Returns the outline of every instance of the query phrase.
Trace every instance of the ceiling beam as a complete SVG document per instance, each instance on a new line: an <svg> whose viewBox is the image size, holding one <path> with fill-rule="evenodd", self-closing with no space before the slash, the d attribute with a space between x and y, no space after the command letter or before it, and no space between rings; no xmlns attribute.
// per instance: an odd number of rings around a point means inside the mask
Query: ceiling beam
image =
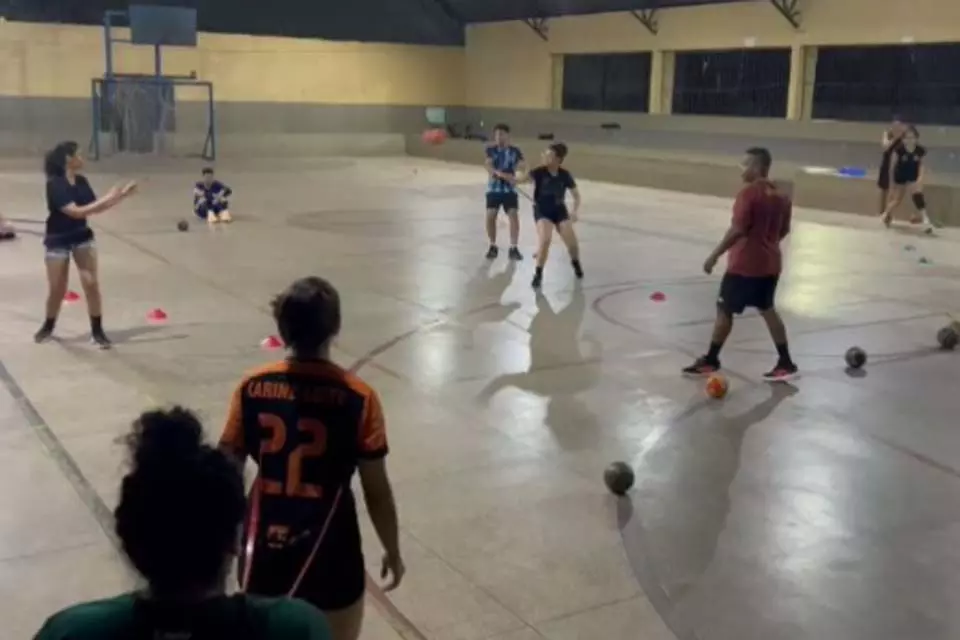
<svg viewBox="0 0 960 640"><path fill-rule="evenodd" d="M522 21L539 37L544 41L548 41L548 22L547 18L527 18Z"/></svg>
<svg viewBox="0 0 960 640"><path fill-rule="evenodd" d="M799 30L801 27L801 19L800 0L770 0L773 5L778 11L791 25L794 29Z"/></svg>
<svg viewBox="0 0 960 640"><path fill-rule="evenodd" d="M635 18L653 35L657 35L659 30L658 17L656 8L648 9L630 10L630 14Z"/></svg>

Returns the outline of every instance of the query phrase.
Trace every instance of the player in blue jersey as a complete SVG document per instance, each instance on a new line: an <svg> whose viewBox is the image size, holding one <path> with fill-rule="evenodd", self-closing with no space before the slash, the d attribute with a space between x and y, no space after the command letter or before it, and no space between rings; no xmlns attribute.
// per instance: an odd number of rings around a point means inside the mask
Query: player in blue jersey
<svg viewBox="0 0 960 640"><path fill-rule="evenodd" d="M494 129L494 144L487 147L485 166L489 176L486 198L486 228L489 241L489 247L486 257L494 260L499 254L497 243L497 215L502 207L508 217L510 228L510 242L509 259L514 260L523 260L518 248L519 235L518 196L516 189L516 175L525 171L525 161L520 149L510 144L509 136L510 128L505 124L497 124Z"/></svg>
<svg viewBox="0 0 960 640"><path fill-rule="evenodd" d="M211 224L215 224L221 222L228 223L233 220L229 209L228 199L233 193L229 187L214 178L214 170L208 167L203 169L203 179L196 183L194 191L194 210L196 215Z"/></svg>

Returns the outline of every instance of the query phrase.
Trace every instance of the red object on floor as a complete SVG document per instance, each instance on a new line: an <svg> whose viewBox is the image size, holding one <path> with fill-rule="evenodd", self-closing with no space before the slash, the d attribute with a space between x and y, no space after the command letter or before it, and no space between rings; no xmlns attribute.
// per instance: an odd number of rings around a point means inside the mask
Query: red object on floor
<svg viewBox="0 0 960 640"><path fill-rule="evenodd" d="M284 343L279 337L271 335L261 341L261 347L265 349L275 350L276 349L280 349L284 347Z"/></svg>
<svg viewBox="0 0 960 640"><path fill-rule="evenodd" d="M651 294L650 297L651 301L660 302L665 301L666 297L663 292L658 291Z"/></svg>
<svg viewBox="0 0 960 640"><path fill-rule="evenodd" d="M433 146L437 146L443 144L447 138L447 133L443 129L435 128L426 130L422 135L423 143Z"/></svg>
<svg viewBox="0 0 960 640"><path fill-rule="evenodd" d="M157 308L150 311L147 315L147 320L151 322L162 322L167 320L168 316L166 312L159 308Z"/></svg>
<svg viewBox="0 0 960 640"><path fill-rule="evenodd" d="M69 303L74 303L80 300L80 295L73 291L68 291L64 297L64 302Z"/></svg>

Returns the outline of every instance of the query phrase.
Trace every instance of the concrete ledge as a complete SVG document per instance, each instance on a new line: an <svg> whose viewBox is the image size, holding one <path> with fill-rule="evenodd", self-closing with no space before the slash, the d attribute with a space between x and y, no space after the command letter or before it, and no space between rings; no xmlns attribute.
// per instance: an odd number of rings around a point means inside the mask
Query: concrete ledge
<svg viewBox="0 0 960 640"><path fill-rule="evenodd" d="M403 134L374 133L284 134L271 133L267 134L223 134L217 137L217 157L224 160L251 156L261 158L317 158L337 156L396 156L405 154L405 141ZM163 141L164 150L153 154L143 154L145 158L157 156L169 158L185 158L198 157L203 150L205 135L196 133L178 133L166 136ZM112 157L109 136L101 136L101 145L103 160Z"/></svg>
<svg viewBox="0 0 960 640"><path fill-rule="evenodd" d="M377 133L325 133L323 134L271 134L265 135L249 134L229 134L218 137L218 153L221 157L228 158L239 155L254 154L263 157L316 157L339 156L380 156L405 155L405 142L403 134Z"/></svg>
<svg viewBox="0 0 960 640"><path fill-rule="evenodd" d="M572 149L567 164L573 173L582 178L628 185L731 198L735 194L740 178L739 159L716 155L685 155L681 153L610 146L577 144ZM879 203L879 194L873 178L853 179L805 173L800 166L779 162L775 167L774 178L792 191L796 206L867 215L877 215ZM406 136L406 152L412 156L479 165L484 162L483 143L478 141L450 140L439 146L426 146L418 136ZM946 226L960 226L960 185L934 182L926 184L925 191L931 216ZM531 161L535 162L548 142L528 139L519 139L514 141ZM915 210L907 197L896 213L898 217L909 218Z"/></svg>
<svg viewBox="0 0 960 640"><path fill-rule="evenodd" d="M879 193L875 178L854 179L812 174L797 170L791 179L794 183L795 192L794 201L797 206L865 215L876 215L879 208ZM946 226L960 226L960 186L928 181L924 188L929 213L933 218ZM916 212L908 194L895 213L897 219L908 219Z"/></svg>

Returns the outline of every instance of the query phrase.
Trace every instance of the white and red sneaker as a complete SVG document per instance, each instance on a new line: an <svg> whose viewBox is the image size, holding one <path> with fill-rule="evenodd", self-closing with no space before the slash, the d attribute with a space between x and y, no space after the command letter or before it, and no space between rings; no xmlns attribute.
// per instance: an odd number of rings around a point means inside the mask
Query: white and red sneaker
<svg viewBox="0 0 960 640"><path fill-rule="evenodd" d="M765 381L770 382L787 382L799 378L799 371L797 366L791 362L784 363L780 361L774 369L766 373L762 376Z"/></svg>
<svg viewBox="0 0 960 640"><path fill-rule="evenodd" d="M691 365L682 370L682 375L689 377L706 377L720 371L721 367L720 362L716 360L711 361L705 356L699 358Z"/></svg>

